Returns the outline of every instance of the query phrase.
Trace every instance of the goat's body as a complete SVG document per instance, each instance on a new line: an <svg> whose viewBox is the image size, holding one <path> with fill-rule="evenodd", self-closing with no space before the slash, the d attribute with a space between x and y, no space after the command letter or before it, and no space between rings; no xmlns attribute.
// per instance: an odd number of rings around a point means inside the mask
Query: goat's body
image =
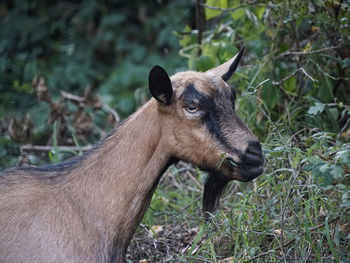
<svg viewBox="0 0 350 263"><path fill-rule="evenodd" d="M108 262L106 257L109 253L109 245L103 230L99 230L88 224L89 217L85 217L86 211L79 207L80 203L73 200L69 193L61 193L51 187L49 190L42 191L37 183L20 184L20 188L29 189L25 192L13 191L0 192L6 194L8 198L1 197L1 204L5 203L5 207L1 206L1 224L6 227L1 230L1 235L0 262ZM16 194L16 204L10 201L13 194ZM70 236L74 233L74 237Z"/></svg>
<svg viewBox="0 0 350 263"><path fill-rule="evenodd" d="M165 70L156 65L149 74L150 93L154 97L91 152L75 159L58 165L35 168L16 168L5 171L0 177L0 263L89 262L123 262L128 244L147 208L161 176L172 160L182 159L210 172L204 187L203 207L205 211L212 212L217 205L221 192L229 180L250 181L261 174L263 161L261 146L258 140L234 112L235 91L231 89L225 81L231 76L237 66L244 49L228 62L205 73L191 72L178 73L170 79Z"/></svg>
<svg viewBox="0 0 350 263"><path fill-rule="evenodd" d="M131 117L98 147L79 162L73 162L67 166L63 164L46 168L19 168L6 171L0 178L0 262L123 262L127 246L150 201L161 174L170 160L170 156L161 150L167 148L159 145L162 143L160 125L153 120L160 122L156 112L146 113L155 108L152 100Z"/></svg>

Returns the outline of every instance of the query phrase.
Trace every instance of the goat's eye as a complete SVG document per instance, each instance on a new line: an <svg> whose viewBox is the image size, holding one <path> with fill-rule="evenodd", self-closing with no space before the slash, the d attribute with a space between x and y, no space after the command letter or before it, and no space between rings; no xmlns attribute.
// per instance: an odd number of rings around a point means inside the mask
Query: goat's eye
<svg viewBox="0 0 350 263"><path fill-rule="evenodd" d="M191 105L186 107L186 111L190 113L194 113L198 111L198 107L195 105Z"/></svg>

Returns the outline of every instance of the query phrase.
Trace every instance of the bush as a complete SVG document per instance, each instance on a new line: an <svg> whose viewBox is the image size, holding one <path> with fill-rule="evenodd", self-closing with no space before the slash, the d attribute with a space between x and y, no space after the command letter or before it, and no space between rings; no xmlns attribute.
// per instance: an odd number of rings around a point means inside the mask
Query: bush
<svg viewBox="0 0 350 263"><path fill-rule="evenodd" d="M129 248L128 261L175 262L347 262L350 257L350 196L350 116L349 1L311 1L285 0L271 1L219 0L196 1L197 17L193 18L194 4L188 1L156 1L145 4L141 1L97 1L83 0L66 2L48 1L5 1L0 4L1 27L0 32L0 118L0 168L16 164L21 153L20 163L40 164L47 161L56 162L82 151L84 147L104 136L119 118L125 118L147 99L146 86L148 71L155 64L161 64L172 73L186 68L204 71L231 58L242 46L246 46L246 53L240 66L230 83L237 92L236 111L262 141L265 158L265 174L251 183L232 182L226 190L221 209L206 222L201 215L202 183L206 174L183 162L170 168L160 183L142 223ZM25 143L51 147L49 152L38 154L23 152ZM74 153L63 152L61 145L76 146Z"/></svg>
<svg viewBox="0 0 350 263"><path fill-rule="evenodd" d="M347 262L350 256L349 251L350 228L349 223L350 201L349 197L350 179L349 107L350 103L349 82L349 4L332 1L277 1L267 3L263 1L225 1L207 0L205 6L207 27L201 34L187 26L179 35L182 48L180 54L188 59L189 69L204 71L231 58L244 45L247 50L240 68L230 83L237 92L237 111L262 141L266 162L265 174L254 182L246 184L233 182L227 190L221 210L207 222L197 216L201 211L201 187L197 184L205 178L201 172L195 172L192 177L182 171L190 169L180 165L177 169L170 171L174 179L164 178L153 199L151 207L143 221L144 225L132 244L132 248L142 252L137 259L147 258L154 262L164 262L164 258L184 262ZM145 237L144 228L152 232L154 225L163 227L161 231L148 238L148 242L158 245L158 249L146 246L140 240ZM181 240L174 252L172 240L174 236ZM185 185L173 183L185 179ZM182 229L177 227L182 222Z"/></svg>

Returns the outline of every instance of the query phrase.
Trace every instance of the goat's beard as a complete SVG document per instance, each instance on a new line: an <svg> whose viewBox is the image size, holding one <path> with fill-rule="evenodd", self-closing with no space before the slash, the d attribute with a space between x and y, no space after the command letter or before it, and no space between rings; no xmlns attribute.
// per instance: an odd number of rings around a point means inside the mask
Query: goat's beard
<svg viewBox="0 0 350 263"><path fill-rule="evenodd" d="M208 171L208 175L205 182L204 186L203 201L203 210L205 214L207 218L209 214L214 212L219 208L220 204L220 198L226 186L230 180L230 179L225 176L220 172L215 170L211 170L213 171Z"/></svg>

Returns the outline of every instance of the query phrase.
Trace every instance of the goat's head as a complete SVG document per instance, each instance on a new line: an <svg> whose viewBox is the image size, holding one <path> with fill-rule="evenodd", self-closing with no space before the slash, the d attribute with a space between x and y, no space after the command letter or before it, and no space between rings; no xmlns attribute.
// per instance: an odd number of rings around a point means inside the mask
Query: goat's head
<svg viewBox="0 0 350 263"><path fill-rule="evenodd" d="M251 181L263 172L263 159L260 142L247 127L237 116L235 112L235 90L228 85L226 81L230 79L237 67L243 53L243 48L237 55L227 62L204 73L190 71L178 73L169 78L165 70L156 65L150 72L149 81L150 92L157 101L157 106L162 115L166 117L165 125L169 147L173 156L179 159L192 163L200 168L210 172L205 185L203 204L205 211L212 212L218 204L220 195L228 180Z"/></svg>

